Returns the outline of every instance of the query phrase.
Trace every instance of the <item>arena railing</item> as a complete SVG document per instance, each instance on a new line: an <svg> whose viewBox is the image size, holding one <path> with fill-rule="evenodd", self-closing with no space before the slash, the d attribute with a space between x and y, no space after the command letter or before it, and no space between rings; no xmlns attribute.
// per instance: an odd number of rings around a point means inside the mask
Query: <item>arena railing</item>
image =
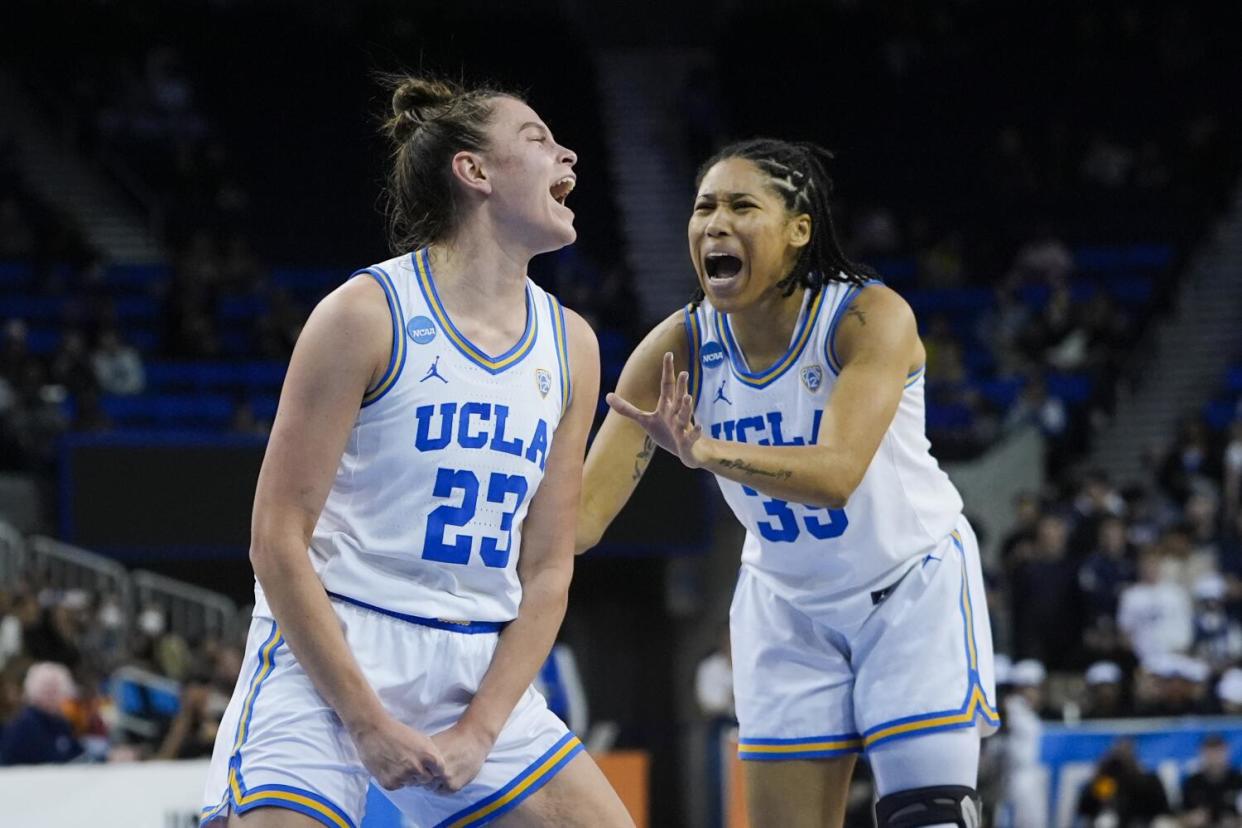
<svg viewBox="0 0 1242 828"><path fill-rule="evenodd" d="M27 543L26 573L34 575L47 586L59 589L83 589L98 595L116 595L123 609L122 618L122 631L127 634L130 626L131 616L129 609L132 605L130 576L124 566L111 559L44 536L34 536Z"/></svg>
<svg viewBox="0 0 1242 828"><path fill-rule="evenodd" d="M0 584L11 586L15 585L24 574L26 570L26 555L25 543L21 533L7 523L0 521Z"/></svg>
<svg viewBox="0 0 1242 828"><path fill-rule="evenodd" d="M133 590L133 610L136 614L153 604L164 612L167 629L189 640L199 639L207 637L226 638L231 636L237 622L238 610L234 602L224 595L149 571L139 570L131 574Z"/></svg>

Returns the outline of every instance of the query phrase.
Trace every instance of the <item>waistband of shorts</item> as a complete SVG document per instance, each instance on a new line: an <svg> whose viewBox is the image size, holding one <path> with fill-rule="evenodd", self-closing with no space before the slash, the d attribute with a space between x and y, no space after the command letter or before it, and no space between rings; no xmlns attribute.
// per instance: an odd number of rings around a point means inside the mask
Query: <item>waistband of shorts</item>
<svg viewBox="0 0 1242 828"><path fill-rule="evenodd" d="M498 633L506 626L506 622L492 622L457 620L425 617L402 613L367 603L354 598L326 590L330 599L355 606L406 622L436 629L465 634L479 634Z"/></svg>

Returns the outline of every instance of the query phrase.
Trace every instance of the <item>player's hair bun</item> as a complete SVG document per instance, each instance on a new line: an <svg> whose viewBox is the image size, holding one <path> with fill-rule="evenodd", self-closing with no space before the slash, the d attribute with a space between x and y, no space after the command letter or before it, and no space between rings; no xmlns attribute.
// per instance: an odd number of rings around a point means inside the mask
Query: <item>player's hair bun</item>
<svg viewBox="0 0 1242 828"><path fill-rule="evenodd" d="M396 141L403 143L425 124L445 112L462 92L446 81L420 77L410 76L393 80L392 116L386 124L389 135Z"/></svg>

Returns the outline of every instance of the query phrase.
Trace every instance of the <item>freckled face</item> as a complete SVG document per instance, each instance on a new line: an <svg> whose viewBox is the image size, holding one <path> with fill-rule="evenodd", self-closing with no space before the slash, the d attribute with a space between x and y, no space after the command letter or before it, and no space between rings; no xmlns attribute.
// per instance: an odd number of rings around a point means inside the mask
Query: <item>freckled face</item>
<svg viewBox="0 0 1242 828"><path fill-rule="evenodd" d="M509 226L535 253L552 251L571 243L576 239L573 213L564 203L577 180L572 170L578 158L573 151L556 143L549 128L530 106L514 98L500 97L495 99L492 117L487 129L489 146L485 155L491 188L489 202L496 219Z"/></svg>

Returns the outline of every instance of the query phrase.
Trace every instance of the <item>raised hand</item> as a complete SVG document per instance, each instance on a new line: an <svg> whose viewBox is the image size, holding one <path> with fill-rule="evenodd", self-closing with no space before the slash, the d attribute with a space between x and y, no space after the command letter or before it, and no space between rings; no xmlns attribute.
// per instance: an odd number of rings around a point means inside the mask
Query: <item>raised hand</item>
<svg viewBox="0 0 1242 828"><path fill-rule="evenodd" d="M606 395L606 402L617 413L630 419L641 425L658 445L676 456L689 468L697 468L700 464L694 456L693 447L702 435L702 428L693 421L693 400L688 391L689 376L685 371L675 374L673 353L666 352L663 359L660 392L655 410L648 412L640 409L613 393Z"/></svg>

